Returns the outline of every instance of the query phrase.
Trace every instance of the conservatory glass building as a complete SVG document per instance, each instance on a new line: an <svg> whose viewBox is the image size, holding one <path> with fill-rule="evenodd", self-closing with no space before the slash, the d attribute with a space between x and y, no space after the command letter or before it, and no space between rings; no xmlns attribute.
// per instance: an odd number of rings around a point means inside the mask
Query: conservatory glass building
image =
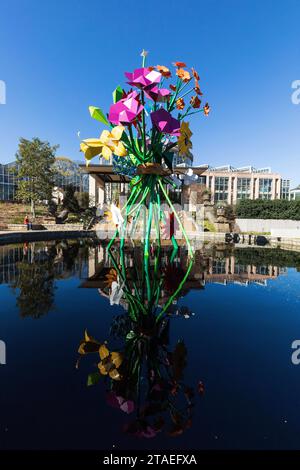
<svg viewBox="0 0 300 470"><path fill-rule="evenodd" d="M17 187L17 180L16 176L13 172L13 168L15 167L15 162L5 164L0 164L0 201L5 201L14 200Z"/></svg>

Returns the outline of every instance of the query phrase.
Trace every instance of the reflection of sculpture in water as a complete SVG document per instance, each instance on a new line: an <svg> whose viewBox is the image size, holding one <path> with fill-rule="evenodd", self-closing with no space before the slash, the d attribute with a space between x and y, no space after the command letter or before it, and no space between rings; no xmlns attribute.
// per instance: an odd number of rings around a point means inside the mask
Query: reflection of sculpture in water
<svg viewBox="0 0 300 470"><path fill-rule="evenodd" d="M95 353L99 358L97 370L88 376L88 385L95 385L101 378L105 379L107 387L106 395L108 404L128 414L134 416L124 429L127 433L140 437L151 438L164 429L170 436L180 435L191 426L195 396L195 390L184 383L184 371L187 361L187 350L183 340L179 340L172 349L169 344L169 329L172 316L181 314L187 318L193 313L188 308L175 306L174 304L182 289L194 262L190 261L186 272L173 261L174 254L163 266L160 255L160 248L156 246L153 250L154 256L146 266L142 259L136 258L131 269L126 268L124 252L120 251L117 258L110 250L109 254L113 267L106 277L106 290L112 304L119 300L128 312L114 318L110 330L111 339L110 344L96 340L86 331L78 351L80 355ZM203 384L198 382L198 393L203 394ZM117 346L110 350L113 343ZM142 251L136 251L138 257Z"/></svg>

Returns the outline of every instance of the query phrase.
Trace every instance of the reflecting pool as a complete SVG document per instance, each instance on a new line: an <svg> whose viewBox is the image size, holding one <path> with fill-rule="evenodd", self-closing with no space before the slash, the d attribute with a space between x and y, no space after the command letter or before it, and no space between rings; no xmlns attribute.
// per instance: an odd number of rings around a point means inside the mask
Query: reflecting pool
<svg viewBox="0 0 300 470"><path fill-rule="evenodd" d="M300 340L300 254L278 249L221 245L207 245L195 252L195 259L191 263L184 248L174 253L170 248L150 249L151 256L147 264L139 247L108 253L104 244L90 240L63 241L0 246L0 340L5 347L0 349L0 449L300 449L300 366L296 349L292 348L293 341Z"/></svg>

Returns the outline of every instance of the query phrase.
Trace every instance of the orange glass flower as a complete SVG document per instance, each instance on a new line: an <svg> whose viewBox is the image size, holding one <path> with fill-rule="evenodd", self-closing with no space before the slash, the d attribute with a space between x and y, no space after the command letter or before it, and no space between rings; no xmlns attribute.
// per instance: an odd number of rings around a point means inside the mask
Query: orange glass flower
<svg viewBox="0 0 300 470"><path fill-rule="evenodd" d="M180 68L182 67L186 67L186 64L184 62L176 61L178 62L174 62L173 65Z"/></svg>
<svg viewBox="0 0 300 470"><path fill-rule="evenodd" d="M169 69L165 66L161 65L157 65L156 68L158 71L159 72L166 78L167 78L171 77L171 73Z"/></svg>
<svg viewBox="0 0 300 470"><path fill-rule="evenodd" d="M200 80L200 77L197 71L193 68L192 67L192 72L193 76L197 81Z"/></svg>
<svg viewBox="0 0 300 470"><path fill-rule="evenodd" d="M195 80L195 86L194 88L195 92L199 95L203 95L203 93L201 91L198 80Z"/></svg>
<svg viewBox="0 0 300 470"><path fill-rule="evenodd" d="M183 82L187 82L190 81L191 77L189 72L184 70L185 69L179 68L178 68L176 72L176 74Z"/></svg>
<svg viewBox="0 0 300 470"><path fill-rule="evenodd" d="M171 84L170 83L169 87L172 91L176 91L176 86Z"/></svg>
<svg viewBox="0 0 300 470"><path fill-rule="evenodd" d="M206 116L208 115L210 111L210 107L208 103L206 103L203 109L204 113Z"/></svg>
<svg viewBox="0 0 300 470"><path fill-rule="evenodd" d="M201 102L201 101L198 97L197 95L191 97L190 103L193 108L200 108Z"/></svg>
<svg viewBox="0 0 300 470"><path fill-rule="evenodd" d="M179 111L180 110L184 109L185 105L184 99L182 98L178 98L176 102L176 107Z"/></svg>

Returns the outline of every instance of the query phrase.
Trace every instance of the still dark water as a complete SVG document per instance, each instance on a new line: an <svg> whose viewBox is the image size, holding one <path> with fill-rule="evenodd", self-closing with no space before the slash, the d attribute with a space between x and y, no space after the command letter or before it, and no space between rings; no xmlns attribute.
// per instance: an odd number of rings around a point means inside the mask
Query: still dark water
<svg viewBox="0 0 300 470"><path fill-rule="evenodd" d="M197 253L195 263L177 300L169 307L172 313L168 327L168 339L162 347L168 358L179 342L185 349L180 381L185 399L176 406L177 390L168 390L167 408L159 411L150 428L137 432L132 424L135 412L127 413L108 402L109 381L103 375L95 386L87 386L87 376L98 368L99 356L90 355L82 357L78 366L78 348L86 328L91 336L115 350L118 340L113 336L119 321L126 321L126 303L111 305L109 278L112 265L102 245L84 241L60 241L0 247L0 339L6 343L6 365L0 365L0 449L114 449L232 449L300 449L300 366L292 363L292 342L300 338L300 254L264 248L237 248L208 246ZM179 252L174 264L183 265L180 275L184 272L185 252ZM162 305L168 297L168 288L160 293ZM183 427L177 416L181 413L188 417ZM128 273L135 262L127 255ZM145 378L141 377L141 390L145 385Z"/></svg>

